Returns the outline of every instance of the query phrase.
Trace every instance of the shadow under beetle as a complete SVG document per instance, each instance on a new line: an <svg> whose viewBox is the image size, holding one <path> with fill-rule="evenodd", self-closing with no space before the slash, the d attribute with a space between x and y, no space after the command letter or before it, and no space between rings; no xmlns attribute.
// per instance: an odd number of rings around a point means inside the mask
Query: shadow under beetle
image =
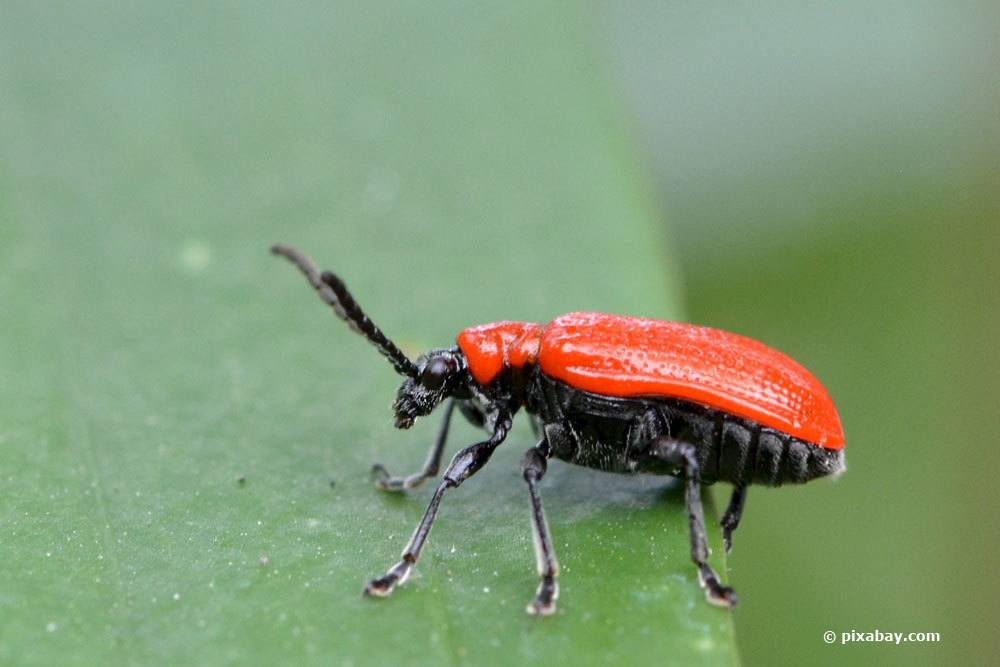
<svg viewBox="0 0 1000 667"><path fill-rule="evenodd" d="M396 427L405 429L447 399L442 426L421 472L402 477L391 476L381 464L374 467L382 491L401 491L417 487L438 473L451 417L456 407L471 423L486 430L489 438L458 451L447 467L423 517L396 565L366 585L365 594L384 597L406 581L419 557L445 492L457 487L483 467L508 434L515 414L521 407L530 415L539 443L526 451L521 464L531 503L531 520L540 584L526 611L545 616L556 611L559 567L537 489L551 457L609 472L667 474L684 478L692 557L709 603L732 608L738 600L732 588L722 585L710 565L700 493L702 484L727 481L735 487L721 525L727 552L743 511L747 486L803 482L844 471L844 434L833 402L816 378L790 358L754 340L715 329L665 321L592 313L569 313L545 325L504 321L465 329L457 337L457 346L432 350L412 362L366 315L336 274L321 271L300 251L280 243L271 249L295 264L337 316L375 345L404 379L393 405Z"/></svg>

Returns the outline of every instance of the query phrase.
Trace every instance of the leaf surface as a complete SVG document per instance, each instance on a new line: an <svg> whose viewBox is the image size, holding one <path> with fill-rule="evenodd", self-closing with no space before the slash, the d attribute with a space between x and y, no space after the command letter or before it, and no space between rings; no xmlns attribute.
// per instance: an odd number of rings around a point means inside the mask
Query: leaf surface
<svg viewBox="0 0 1000 667"><path fill-rule="evenodd" d="M364 599L362 584L394 562L431 496L429 487L399 498L375 492L367 473L373 461L407 473L420 465L437 427L432 416L407 433L393 430L389 408L398 380L383 359L325 310L298 275L266 252L274 240L294 243L343 276L374 319L411 354L449 344L463 326L502 319L544 321L569 310L592 309L660 317L680 317L676 273L596 54L589 21L571 11L520 3L487 10L456 5L171 7L151 5L8 7L0 26L6 67L1 74L0 293L5 309L0 350L0 439L3 481L0 661L6 664L595 664L730 663L736 660L731 615L705 604L689 559L682 495L667 479L606 475L553 462L541 488L563 570L560 612L542 621L523 613L536 585L525 488L517 463L533 441L523 418L487 469L448 495L415 577L389 601ZM454 426L449 452L480 437L469 425ZM724 568L716 529L714 564Z"/></svg>

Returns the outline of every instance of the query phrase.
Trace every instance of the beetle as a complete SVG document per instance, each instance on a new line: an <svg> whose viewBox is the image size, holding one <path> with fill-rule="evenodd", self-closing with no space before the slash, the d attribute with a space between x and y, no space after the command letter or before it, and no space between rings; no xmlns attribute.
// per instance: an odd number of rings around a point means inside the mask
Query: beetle
<svg viewBox="0 0 1000 667"><path fill-rule="evenodd" d="M334 313L375 346L404 378L393 404L396 428L405 429L446 401L441 428L421 471L405 476L393 476L379 463L373 467L380 490L397 492L413 489L438 474L454 408L489 437L459 451L451 460L399 562L364 587L366 595L386 597L407 580L419 558L444 495L480 470L509 433L515 413L524 408L540 441L525 452L520 467L528 488L539 585L527 612L547 616L556 610L559 567L538 489L550 458L609 472L669 474L684 479L692 558L708 602L731 609L738 600L733 588L723 585L710 564L701 499L701 486L724 480L735 487L720 524L727 552L744 509L748 486L799 483L845 471L844 434L834 402L816 378L800 364L760 342L716 329L667 321L590 312L569 313L544 324L504 321L463 329L452 347L431 350L413 362L368 317L336 274L319 270L314 262L293 247L277 243L270 250L295 264Z"/></svg>

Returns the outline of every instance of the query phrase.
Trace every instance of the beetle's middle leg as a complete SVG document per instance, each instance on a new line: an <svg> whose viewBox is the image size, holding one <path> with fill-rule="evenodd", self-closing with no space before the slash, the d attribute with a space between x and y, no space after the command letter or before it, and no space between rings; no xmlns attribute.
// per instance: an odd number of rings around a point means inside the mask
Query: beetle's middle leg
<svg viewBox="0 0 1000 667"><path fill-rule="evenodd" d="M669 465L675 466L681 470L685 479L685 497L688 514L692 560L698 568L700 581L709 602L716 605L730 608L736 605L737 597L733 589L720 583L718 576L708 563L709 549L707 543L701 497L700 469L697 459L695 447L689 443L667 438L662 438L653 445L652 452Z"/></svg>
<svg viewBox="0 0 1000 667"><path fill-rule="evenodd" d="M372 471L380 476L374 481L377 488L384 491L399 492L415 488L421 485L427 480L437 475L440 465L449 429L450 422L455 406L456 401L452 399L448 403L445 409L444 417L434 444L420 472L404 476L392 476L381 463L373 464Z"/></svg>
<svg viewBox="0 0 1000 667"><path fill-rule="evenodd" d="M559 590L557 578L559 573L559 565L556 557L537 486L547 470L547 460L551 455L551 449L547 439L543 439L537 446L527 450L522 460L522 473L528 485L532 509L531 520L537 570L541 580L534 599L527 607L527 613L534 615L550 615L555 612Z"/></svg>
<svg viewBox="0 0 1000 667"><path fill-rule="evenodd" d="M444 493L451 488L456 488L480 469L488 462L494 451L504 440L511 425L511 418L507 416L498 420L493 435L487 440L462 449L453 458L433 496L423 517L401 555L401 560L388 570L384 576L370 581L365 588L364 593L371 596L385 597L392 593L395 588L406 581L418 559L431 529Z"/></svg>

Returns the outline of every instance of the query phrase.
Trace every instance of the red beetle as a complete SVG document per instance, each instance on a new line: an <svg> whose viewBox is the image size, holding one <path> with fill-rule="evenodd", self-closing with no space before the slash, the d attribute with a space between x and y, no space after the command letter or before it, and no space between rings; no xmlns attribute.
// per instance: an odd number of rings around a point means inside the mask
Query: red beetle
<svg viewBox="0 0 1000 667"><path fill-rule="evenodd" d="M378 488L394 492L416 487L438 472L451 416L456 406L472 423L485 429L489 438L459 451L449 464L425 514L397 563L382 577L369 581L365 593L385 597L408 578L425 542L443 496L482 468L509 432L515 413L522 407L530 415L539 443L526 451L521 464L531 499L533 533L540 584L527 610L533 614L553 614L558 593L558 566L537 488L551 457L595 469L623 473L658 473L684 477L692 556L709 602L729 608L737 603L733 589L722 585L709 563L700 493L702 485L722 480L734 485L734 493L721 522L727 551L742 513L748 484L800 483L844 471L844 435L834 403L816 378L792 359L756 341L717 329L657 320L584 312L566 314L547 324L500 322L464 329L457 337L457 347L432 350L413 362L373 324L335 274L320 271L305 255L286 245L274 245L271 251L294 262L339 317L374 344L404 378L393 406L396 427L407 428L448 398L443 425L421 472L396 478L377 464Z"/></svg>

